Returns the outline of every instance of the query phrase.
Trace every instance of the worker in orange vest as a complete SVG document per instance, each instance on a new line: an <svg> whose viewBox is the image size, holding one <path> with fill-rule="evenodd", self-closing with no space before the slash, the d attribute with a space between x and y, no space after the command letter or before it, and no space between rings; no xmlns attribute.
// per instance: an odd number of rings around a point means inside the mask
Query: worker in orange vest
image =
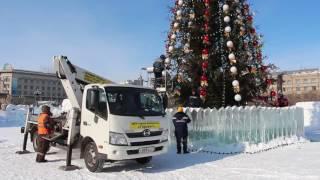
<svg viewBox="0 0 320 180"><path fill-rule="evenodd" d="M42 113L39 115L38 120L38 150L36 160L36 162L48 162L45 159L46 152L48 151L50 144L50 143L48 140L44 139L45 136L49 136L52 130L52 119L49 117L53 114L50 111L50 107L45 105L43 106L42 107Z"/></svg>

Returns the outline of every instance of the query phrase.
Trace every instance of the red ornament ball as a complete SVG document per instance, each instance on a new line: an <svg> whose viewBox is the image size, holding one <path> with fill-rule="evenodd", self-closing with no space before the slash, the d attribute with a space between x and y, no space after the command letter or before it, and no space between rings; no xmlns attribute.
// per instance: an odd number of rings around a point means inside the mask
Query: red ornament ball
<svg viewBox="0 0 320 180"><path fill-rule="evenodd" d="M202 54L205 55L209 54L209 50L206 48L202 50Z"/></svg>
<svg viewBox="0 0 320 180"><path fill-rule="evenodd" d="M204 13L204 16L209 17L210 15L210 10L208 9L206 9Z"/></svg>
<svg viewBox="0 0 320 180"><path fill-rule="evenodd" d="M251 28L250 31L251 34L255 34L256 32L257 31L253 28Z"/></svg>
<svg viewBox="0 0 320 180"><path fill-rule="evenodd" d="M208 61L204 61L202 64L202 69L207 69L208 67Z"/></svg>
<svg viewBox="0 0 320 180"><path fill-rule="evenodd" d="M271 85L272 84L272 80L271 79L267 79L266 81L268 85Z"/></svg>
<svg viewBox="0 0 320 180"><path fill-rule="evenodd" d="M201 96L205 97L207 94L207 92L205 88L201 87L200 90L200 96Z"/></svg>
<svg viewBox="0 0 320 180"><path fill-rule="evenodd" d="M201 81L208 81L208 77L206 75L202 75L201 77Z"/></svg>

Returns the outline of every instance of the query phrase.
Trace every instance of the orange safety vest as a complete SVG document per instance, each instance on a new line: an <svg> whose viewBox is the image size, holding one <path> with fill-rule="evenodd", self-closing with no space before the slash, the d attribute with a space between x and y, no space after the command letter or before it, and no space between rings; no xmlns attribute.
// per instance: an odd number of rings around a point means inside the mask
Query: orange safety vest
<svg viewBox="0 0 320 180"><path fill-rule="evenodd" d="M45 126L46 121L50 120L49 119L49 115L44 113L41 113L39 117L38 118L38 134L41 135L48 135L49 133L49 131Z"/></svg>

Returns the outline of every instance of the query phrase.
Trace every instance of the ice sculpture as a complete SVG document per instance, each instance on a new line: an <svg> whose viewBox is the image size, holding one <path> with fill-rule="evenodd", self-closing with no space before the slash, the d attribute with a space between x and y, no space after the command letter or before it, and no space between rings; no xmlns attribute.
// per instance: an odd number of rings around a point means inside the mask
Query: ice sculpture
<svg viewBox="0 0 320 180"><path fill-rule="evenodd" d="M263 107L229 107L217 109L184 108L184 111L192 120L189 126L189 141L193 148L210 150L216 152L253 152L262 150L288 143L300 139L304 133L303 109L294 106L292 107L279 108ZM166 112L171 125L171 136L174 136L173 130L174 130L171 120L176 111L172 109L168 109Z"/></svg>

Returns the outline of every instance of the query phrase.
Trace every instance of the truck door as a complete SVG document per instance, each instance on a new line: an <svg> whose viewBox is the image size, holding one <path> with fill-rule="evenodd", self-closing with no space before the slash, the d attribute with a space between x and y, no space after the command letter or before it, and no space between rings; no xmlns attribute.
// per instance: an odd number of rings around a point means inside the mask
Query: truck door
<svg viewBox="0 0 320 180"><path fill-rule="evenodd" d="M85 101L85 107L82 108L82 112L81 117L82 121L81 128L81 133L83 137L88 137L92 138L95 142L99 152L99 149L103 149L104 144L106 144L108 140L108 125L107 127L108 119L108 113L106 93L105 93L104 89L98 88L92 88L87 90Z"/></svg>

